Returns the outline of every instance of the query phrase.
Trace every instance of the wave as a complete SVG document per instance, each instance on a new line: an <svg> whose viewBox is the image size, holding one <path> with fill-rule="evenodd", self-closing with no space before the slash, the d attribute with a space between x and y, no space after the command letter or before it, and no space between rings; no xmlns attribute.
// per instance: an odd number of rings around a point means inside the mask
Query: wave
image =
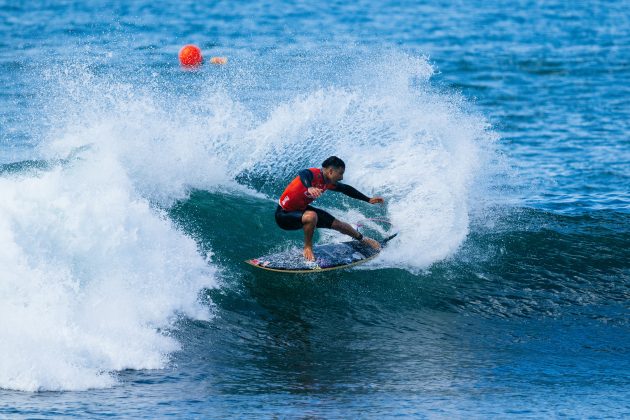
<svg viewBox="0 0 630 420"><path fill-rule="evenodd" d="M349 202L342 197L328 197L321 204L352 220L379 213L391 219L401 233L380 259L383 266L404 267L414 273L455 253L468 235L472 202L491 172L496 136L482 117L473 113L458 95L442 93L429 84L433 69L426 59L393 52L375 63L351 59L347 74L325 81L330 68L300 85L275 90L268 87L269 77L282 78L283 72L296 78L298 71L288 61L272 75L236 67L226 74L170 72L127 75L77 65L43 71L41 93L33 115L40 115L32 131L41 137L34 162L4 167L1 174L0 237L5 245L0 252L2 279L0 339L0 387L25 390L62 390L109 386L115 383L114 370L163 367L180 345L165 332L179 314L208 319L208 309L196 300L199 289L217 287L221 268L211 259L211 249L197 243L168 217L166 211L193 191L236 191L270 203L300 168L318 165L328 155L337 154L347 162L346 181L369 194L383 195L388 203L383 209Z"/></svg>

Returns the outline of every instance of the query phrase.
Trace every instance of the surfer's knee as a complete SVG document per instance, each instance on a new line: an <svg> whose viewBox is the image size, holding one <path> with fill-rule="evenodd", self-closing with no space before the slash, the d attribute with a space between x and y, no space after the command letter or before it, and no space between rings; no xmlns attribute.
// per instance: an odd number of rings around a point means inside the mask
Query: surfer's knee
<svg viewBox="0 0 630 420"><path fill-rule="evenodd" d="M316 225L318 220L318 217L316 212L308 210L307 212L306 210L302 216L302 222L305 224L312 224Z"/></svg>

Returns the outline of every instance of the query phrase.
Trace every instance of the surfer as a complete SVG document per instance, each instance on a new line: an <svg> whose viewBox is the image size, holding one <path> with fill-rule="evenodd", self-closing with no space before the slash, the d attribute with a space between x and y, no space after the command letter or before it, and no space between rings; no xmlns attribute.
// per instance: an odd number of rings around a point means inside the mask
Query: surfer
<svg viewBox="0 0 630 420"><path fill-rule="evenodd" d="M368 197L349 185L340 183L345 171L345 162L336 156L331 156L322 163L322 168L311 168L300 171L297 176L286 188L280 198L275 214L275 220L279 227L285 230L291 230L304 229L304 257L310 261L316 260L313 251L312 240L315 228L333 229L350 236L354 239L363 242L376 249L380 249L380 244L373 239L364 236L349 224L336 219L326 211L314 207L309 204L328 190L340 192L352 198L368 202L372 204L383 203L384 199L380 197Z"/></svg>

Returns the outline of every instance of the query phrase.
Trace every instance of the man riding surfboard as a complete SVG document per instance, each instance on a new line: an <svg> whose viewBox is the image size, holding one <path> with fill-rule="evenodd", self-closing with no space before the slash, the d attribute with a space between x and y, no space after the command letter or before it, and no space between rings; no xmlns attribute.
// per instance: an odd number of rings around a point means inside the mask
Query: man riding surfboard
<svg viewBox="0 0 630 420"><path fill-rule="evenodd" d="M315 228L333 229L365 243L376 249L380 248L380 244L371 238L365 237L350 225L335 218L326 211L314 207L309 204L328 190L340 192L352 198L368 202L372 204L383 203L384 199L380 197L368 197L349 185L340 183L345 171L345 164L339 157L331 156L322 163L322 168L311 168L302 170L288 185L281 196L275 214L275 220L279 227L285 230L304 229L304 257L310 261L316 260L313 251L312 240Z"/></svg>

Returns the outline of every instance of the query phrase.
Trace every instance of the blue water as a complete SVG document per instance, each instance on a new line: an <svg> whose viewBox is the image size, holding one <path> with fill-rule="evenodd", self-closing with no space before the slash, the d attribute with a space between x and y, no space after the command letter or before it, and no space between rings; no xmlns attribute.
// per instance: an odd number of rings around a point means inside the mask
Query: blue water
<svg viewBox="0 0 630 420"><path fill-rule="evenodd" d="M219 2L67 2L0 2L0 417L291 417L627 417L630 409L630 9L624 1L417 2ZM332 153L347 161L346 182L367 193L385 196L386 206L371 206L329 194L317 204L348 222L364 224L366 218L387 217L400 233L377 260L355 269L302 276L279 275L251 269L243 260L301 244L301 233L280 231L273 221L274 202L297 171L319 163ZM178 49L190 42L200 46L207 62L195 71L182 69L177 62ZM320 231L317 242L342 241L339 235ZM211 56L227 56L226 66L210 65Z"/></svg>

